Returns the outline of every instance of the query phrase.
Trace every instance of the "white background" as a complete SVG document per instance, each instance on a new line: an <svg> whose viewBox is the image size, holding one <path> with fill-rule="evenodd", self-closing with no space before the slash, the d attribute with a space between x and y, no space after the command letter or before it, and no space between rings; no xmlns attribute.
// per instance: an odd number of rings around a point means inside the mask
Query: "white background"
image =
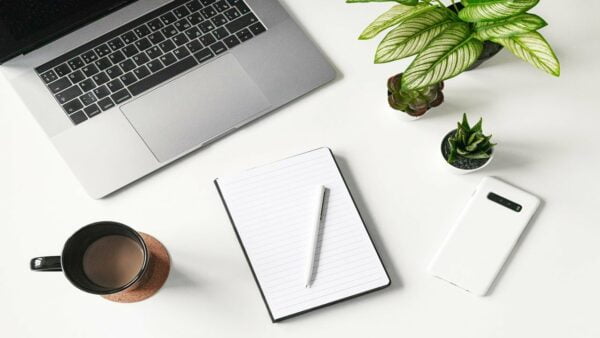
<svg viewBox="0 0 600 338"><path fill-rule="evenodd" d="M88 197L53 148L51 143L4 80L0 81L0 336L5 337L306 337L322 336L349 337L579 337L600 337L600 228L599 203L600 141L599 80L600 26L598 1L543 1L534 11L551 24L542 31L554 47L562 63L562 75L558 80L524 63L504 51L482 67L446 82L446 103L417 122L403 122L386 104L386 79L407 67L408 60L380 66L371 64L377 41L356 41L359 31L390 4L347 5L341 0L285 0L285 5L339 69L337 81L100 202ZM386 290L272 325L212 182L214 178L321 146L333 148L394 282ZM426 274L427 264L480 178L492 174L534 192L546 201L491 296L479 299ZM165 287L156 297L138 304L118 305L74 289L60 273L30 273L28 260L33 256L58 254L66 238L81 226L96 220L118 220L160 238L169 249L175 266ZM439 154L440 138L455 125L462 112L484 117L484 127L499 144L494 162L482 172L463 177L445 173Z"/></svg>

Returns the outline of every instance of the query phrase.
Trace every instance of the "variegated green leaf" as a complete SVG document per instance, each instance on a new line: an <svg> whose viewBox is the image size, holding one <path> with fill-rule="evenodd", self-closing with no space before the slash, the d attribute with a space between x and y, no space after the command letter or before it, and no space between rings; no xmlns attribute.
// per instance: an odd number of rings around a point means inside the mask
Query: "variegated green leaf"
<svg viewBox="0 0 600 338"><path fill-rule="evenodd" d="M483 49L483 43L472 37L472 32L470 26L465 23L452 23L445 31L440 34L425 48L419 53L405 72L402 79L402 87L409 90L418 88L442 81L453 77L459 74L465 70L476 61Z"/></svg>
<svg viewBox="0 0 600 338"><path fill-rule="evenodd" d="M400 4L393 7L381 15L364 30L359 37L359 39L364 40L370 39L374 37L382 31L399 23L406 19L418 14L429 11L434 9L434 7L426 5L408 6Z"/></svg>
<svg viewBox="0 0 600 338"><path fill-rule="evenodd" d="M540 0L461 0L465 8L459 12L460 19L469 22L476 22L481 21L494 20L508 17L522 13L534 7Z"/></svg>
<svg viewBox="0 0 600 338"><path fill-rule="evenodd" d="M481 40L488 40L492 38L502 38L524 33L535 31L547 25L547 23L540 17L533 14L525 13L496 21L487 21L477 22L475 25L475 37Z"/></svg>
<svg viewBox="0 0 600 338"><path fill-rule="evenodd" d="M434 10L427 11L404 20L399 25L389 32L379 45L376 52L375 63L384 63L393 61L419 53L428 44L439 34L449 26L453 21L450 15L447 11L439 8L434 8Z"/></svg>
<svg viewBox="0 0 600 338"><path fill-rule="evenodd" d="M531 32L504 38L496 38L490 39L494 42L501 44L518 57L528 62L534 66L546 72L555 76L560 76L560 63L552 49L543 36L536 32Z"/></svg>

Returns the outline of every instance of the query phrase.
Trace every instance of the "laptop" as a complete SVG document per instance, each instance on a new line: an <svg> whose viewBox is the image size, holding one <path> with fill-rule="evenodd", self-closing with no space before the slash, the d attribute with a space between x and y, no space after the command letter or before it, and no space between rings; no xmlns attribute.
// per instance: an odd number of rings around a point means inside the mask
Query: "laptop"
<svg viewBox="0 0 600 338"><path fill-rule="evenodd" d="M334 79L336 73L326 59L276 0L2 0L0 6L0 70L19 95L88 193L95 198L101 198L197 149L214 141L269 112Z"/></svg>

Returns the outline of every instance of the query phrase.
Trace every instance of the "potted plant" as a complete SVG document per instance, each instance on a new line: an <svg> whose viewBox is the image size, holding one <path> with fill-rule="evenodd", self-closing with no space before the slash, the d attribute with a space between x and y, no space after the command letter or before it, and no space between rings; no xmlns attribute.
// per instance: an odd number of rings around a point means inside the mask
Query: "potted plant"
<svg viewBox="0 0 600 338"><path fill-rule="evenodd" d="M483 134L481 118L478 123L471 127L468 122L467 115L463 114L462 122L458 122L457 128L449 132L442 140L441 149L442 155L452 172L463 174L470 173L482 169L490 163L494 155L494 146L497 144L491 143L491 135L487 136Z"/></svg>
<svg viewBox="0 0 600 338"><path fill-rule="evenodd" d="M359 39L364 40L371 39L387 29L391 29L377 47L374 60L377 64L390 62L417 55L403 73L396 75L401 80L389 92L399 97L392 102L405 102L418 95L414 91L430 89L437 84L440 92L442 81L452 78L467 70L471 69L497 53L502 46L520 58L540 69L554 76L560 76L560 64L550 45L538 31L548 24L540 17L526 12L538 4L539 0L463 0L448 6L437 0L345 0L349 3L384 2L393 2L398 3L381 15L362 32ZM440 103L438 99L427 97L428 109L416 109L421 115L436 103ZM391 106L414 116L415 113L406 108L411 106L402 104Z"/></svg>

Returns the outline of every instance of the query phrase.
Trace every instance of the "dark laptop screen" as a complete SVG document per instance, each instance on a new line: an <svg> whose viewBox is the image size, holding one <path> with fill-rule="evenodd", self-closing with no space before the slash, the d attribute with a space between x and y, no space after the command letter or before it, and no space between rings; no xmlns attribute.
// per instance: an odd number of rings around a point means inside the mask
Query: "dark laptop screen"
<svg viewBox="0 0 600 338"><path fill-rule="evenodd" d="M84 24L126 4L136 0L0 0L0 62L4 61L32 48L65 34Z"/></svg>

